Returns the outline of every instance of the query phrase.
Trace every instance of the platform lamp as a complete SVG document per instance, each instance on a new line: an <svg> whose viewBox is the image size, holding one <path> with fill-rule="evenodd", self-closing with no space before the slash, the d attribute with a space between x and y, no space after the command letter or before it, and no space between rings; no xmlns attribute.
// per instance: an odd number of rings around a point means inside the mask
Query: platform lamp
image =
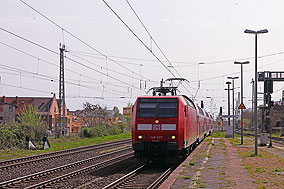
<svg viewBox="0 0 284 189"><path fill-rule="evenodd" d="M235 130L234 132L235 124L235 111L234 100L235 102L234 95L234 80L240 78L236 76L234 77L227 77L228 79L232 79L232 84L233 96L232 94L233 102L233 137L234 139L234 134Z"/></svg>
<svg viewBox="0 0 284 189"><path fill-rule="evenodd" d="M228 86L228 88L224 90L228 90L228 126L230 126L230 89L231 91L230 86L231 82L227 81L226 83Z"/></svg>
<svg viewBox="0 0 284 189"><path fill-rule="evenodd" d="M257 145L258 141L257 130L258 125L257 120L258 120L257 117L257 83L258 79L257 68L257 35L259 34L263 34L268 33L268 30L266 29L255 31L246 29L244 32L245 33L250 34L254 34L255 36L255 73L254 92L254 119L255 137L255 154L257 157L258 153Z"/></svg>
<svg viewBox="0 0 284 189"><path fill-rule="evenodd" d="M240 64L241 66L241 104L243 104L243 64L249 64L249 61L241 62L235 61L234 64ZM243 144L243 109L241 109L241 144Z"/></svg>

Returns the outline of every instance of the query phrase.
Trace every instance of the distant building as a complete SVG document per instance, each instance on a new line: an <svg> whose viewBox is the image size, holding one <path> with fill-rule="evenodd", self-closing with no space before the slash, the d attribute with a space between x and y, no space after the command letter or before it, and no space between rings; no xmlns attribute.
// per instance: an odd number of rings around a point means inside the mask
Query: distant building
<svg viewBox="0 0 284 189"><path fill-rule="evenodd" d="M132 117L132 106L128 107L123 107L123 115L126 116Z"/></svg>
<svg viewBox="0 0 284 189"><path fill-rule="evenodd" d="M85 127L85 123L84 122L81 118L76 115L75 111L68 111L68 115L66 116L69 121L68 120L69 125L70 133L75 134L79 133L81 130L82 129Z"/></svg>
<svg viewBox="0 0 284 189"><path fill-rule="evenodd" d="M0 104L0 123L2 124L6 124L11 120L15 120L16 118L16 106L13 104L5 102L6 103L2 102Z"/></svg>
<svg viewBox="0 0 284 189"><path fill-rule="evenodd" d="M13 97L0 97L0 123L6 124L7 123L11 120L16 120L18 115L21 113L25 106L27 108L30 104L38 109L38 114L40 114L43 120L48 126L53 135L55 131L55 127L56 127L58 123L57 119L59 116L59 110L58 101L55 96L51 97L17 97L19 96ZM65 106L61 113L62 115L64 110L67 118L66 130L65 132L67 135L75 130L76 134L80 130L83 125L79 125L83 122L76 122L79 124L74 124L77 120L76 116L70 115L67 113L66 103ZM72 127L72 124L77 126Z"/></svg>

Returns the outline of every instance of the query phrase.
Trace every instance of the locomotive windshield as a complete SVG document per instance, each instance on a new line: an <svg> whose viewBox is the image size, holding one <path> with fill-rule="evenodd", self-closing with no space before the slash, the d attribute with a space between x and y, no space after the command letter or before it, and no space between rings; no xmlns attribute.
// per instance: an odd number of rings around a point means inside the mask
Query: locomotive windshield
<svg viewBox="0 0 284 189"><path fill-rule="evenodd" d="M138 114L137 116L141 118L150 118L157 117L172 118L177 117L177 98L140 98L138 102Z"/></svg>

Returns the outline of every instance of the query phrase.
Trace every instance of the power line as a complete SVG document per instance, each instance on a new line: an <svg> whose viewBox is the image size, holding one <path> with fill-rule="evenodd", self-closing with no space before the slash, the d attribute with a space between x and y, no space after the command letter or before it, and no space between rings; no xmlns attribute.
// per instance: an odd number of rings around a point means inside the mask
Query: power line
<svg viewBox="0 0 284 189"><path fill-rule="evenodd" d="M88 60L80 57L71 53L68 54L70 54L77 58L92 64L105 69L106 70L108 70L121 75L132 78L133 79L140 80L140 78L134 77L130 75L125 74L114 70L110 69L100 66L99 65L94 63L94 62Z"/></svg>
<svg viewBox="0 0 284 189"><path fill-rule="evenodd" d="M223 60L211 61L202 61L203 63L211 65L211 64L215 64L231 62L238 61L246 60L250 59L254 59L256 57L247 57L245 58L240 58ZM183 67L192 66L196 66L201 62L193 61L177 61L171 60L169 61L173 64L186 64L184 65L175 65L175 67ZM133 60L143 61L148 62L157 62L157 60L152 59L148 59L136 58L119 56L107 55L110 57L122 59ZM263 58L280 55L284 54L284 51L280 51L280 52L263 55L259 55L258 58ZM70 52L82 54L95 55L99 56L99 54L92 53L80 51L78 51L73 50ZM117 61L119 62L127 64L140 65L139 63L135 63L122 61ZM144 65L143 63L143 66L155 66L153 65ZM161 61L164 62L168 62L166 61ZM97 58L99 58L98 56ZM101 57L100 59L102 59Z"/></svg>
<svg viewBox="0 0 284 189"><path fill-rule="evenodd" d="M44 75L42 74L35 73L20 69L4 65L0 64L0 69L3 69L20 73L24 73L32 75L33 76L28 78L34 78L41 79L47 81L51 81L58 82L58 81L57 77L55 80L53 77ZM115 95L119 95L124 92L120 91L119 91L112 89L110 90L118 93L114 93L106 91L101 90L97 88L95 88L85 85L70 82L68 81L64 81L68 84L83 87L85 88L94 90L104 92ZM27 77L29 76L22 75L20 76ZM8 74L12 74L10 73L5 73ZM13 74L11 75L15 75L17 74Z"/></svg>
<svg viewBox="0 0 284 189"><path fill-rule="evenodd" d="M134 9L131 5L128 0L126 0L127 3L136 16L139 21L143 27L150 37L150 38L154 43L162 54L171 67L173 67L173 68L179 76L179 77L183 77L180 74L172 64L167 57L160 47L155 40L146 27ZM182 85L187 91L187 92L193 96L183 84ZM192 88L189 84L190 83L186 83L188 84L188 86Z"/></svg>
<svg viewBox="0 0 284 189"><path fill-rule="evenodd" d="M115 80L130 86L139 90L144 91L139 88L129 84L129 83L123 81L116 78L112 76L110 76L93 68L73 59L72 59L68 57L65 57L69 60L82 66L94 71L111 78ZM30 40L20 36L14 33L2 28L0 28L0 30L1 30L10 34L17 37L34 45L44 49L48 51L57 55L59 55L59 53L52 50L39 44L34 42Z"/></svg>
<svg viewBox="0 0 284 189"><path fill-rule="evenodd" d="M222 75L217 76L204 79L198 80L200 81L204 81L220 78L226 76L232 75L234 74L238 74L241 72L239 71L237 72L235 72ZM274 61L265 65L264 65L260 67L265 67L279 62L284 61L284 59L279 59L281 60ZM252 69L250 69L248 70L242 72L249 72L254 70ZM191 81L194 82L199 82L197 81Z"/></svg>
<svg viewBox="0 0 284 189"><path fill-rule="evenodd" d="M44 63L45 63L49 64L58 68L59 66L56 64L55 64L43 59L31 54L19 49L5 43L0 41L0 45L1 44L14 50L24 54L33 58ZM94 78L78 72L76 72L67 68L65 68L65 70L75 74L78 75L83 76L85 77L99 82L102 83L100 80ZM109 85L123 87L121 86L105 82L103 82L103 84L107 84ZM125 89L125 86L124 87Z"/></svg>
<svg viewBox="0 0 284 189"><path fill-rule="evenodd" d="M166 66L148 46L144 43L142 39L140 39L138 35L127 25L124 21L111 7L105 0L102 1L105 3L105 4L116 16L128 29L143 45L162 65L176 78L175 74ZM147 32L150 37L151 41L152 39L153 41L163 55L166 59L167 61L173 68L178 74L181 78L182 77L176 69L172 65L169 60L159 46L153 38L152 36L143 23L128 1L126 0L128 4L131 8L132 10L135 14L138 19L143 26L144 28ZM188 92L190 94L193 96L183 84L181 84ZM189 87L191 87L188 83Z"/></svg>
<svg viewBox="0 0 284 189"><path fill-rule="evenodd" d="M174 73L172 73L172 71L162 62L150 48L144 43L132 29L125 23L122 19L110 6L105 0L102 1L105 3L105 4L117 17L128 29L143 45L157 60L161 63L164 67L165 68L175 77Z"/></svg>
<svg viewBox="0 0 284 189"><path fill-rule="evenodd" d="M24 87L20 86L22 87L13 85L2 83L1 84L1 85L10 87L23 89L28 90L34 91L37 92L46 93L50 94L52 92L48 91L50 92L47 91L44 91L36 89L35 89Z"/></svg>
<svg viewBox="0 0 284 189"><path fill-rule="evenodd" d="M127 70L134 74L141 76L141 75L122 65L114 60L110 58L106 55L101 52L86 42L75 35L69 31L65 29L54 21L49 18L39 11L24 1L22 0L20 0L21 2L27 6L40 15L60 29L68 34L82 43L98 53L106 58L111 61L117 64ZM143 75L142 77L144 78Z"/></svg>

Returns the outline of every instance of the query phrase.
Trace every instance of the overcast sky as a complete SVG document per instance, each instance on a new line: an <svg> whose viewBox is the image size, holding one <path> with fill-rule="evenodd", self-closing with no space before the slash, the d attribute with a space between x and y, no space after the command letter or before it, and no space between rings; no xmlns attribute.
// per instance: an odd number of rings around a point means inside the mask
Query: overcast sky
<svg viewBox="0 0 284 189"><path fill-rule="evenodd" d="M269 1L265 0L200 0L196 1L190 0L147 0L139 1L129 0L129 2L153 38L170 62L167 61L141 24L125 0L105 0L108 4L149 49L144 46L117 17L102 0L86 0L82 1L68 0L23 0L29 5L60 26L56 26L19 0L1 0L0 13L1 28L0 33L0 73L2 81L1 90L3 96L52 96L52 92L58 93L59 63L59 55L28 42L8 32L15 34L58 53L60 43L65 44L67 49L65 63L66 96L68 109L74 110L82 108L82 102L98 103L109 108L116 106L121 108L129 103L134 103L136 97L144 94L151 87L159 85L159 80L173 77L169 70L177 77L182 76L190 82L184 85L187 89L180 87L180 92L191 97L196 95L196 101L204 100L208 111L218 112L221 105L227 109L227 93L224 89L227 76L240 76L240 66L232 64L235 60L248 61L252 63L244 66L244 102L247 107L251 107L251 80L254 76L254 35L243 34L245 29L259 30L268 29L269 33L258 36L258 56L271 55L258 59L258 71L284 71L284 23L284 0ZM273 100L280 100L283 84L275 82ZM240 91L240 81L236 80L236 93ZM167 69L158 61L156 57L163 61L164 66L173 65ZM263 83L259 83L259 90L263 92ZM196 92L198 85L200 79L200 90ZM152 49L153 54L148 50Z"/></svg>

